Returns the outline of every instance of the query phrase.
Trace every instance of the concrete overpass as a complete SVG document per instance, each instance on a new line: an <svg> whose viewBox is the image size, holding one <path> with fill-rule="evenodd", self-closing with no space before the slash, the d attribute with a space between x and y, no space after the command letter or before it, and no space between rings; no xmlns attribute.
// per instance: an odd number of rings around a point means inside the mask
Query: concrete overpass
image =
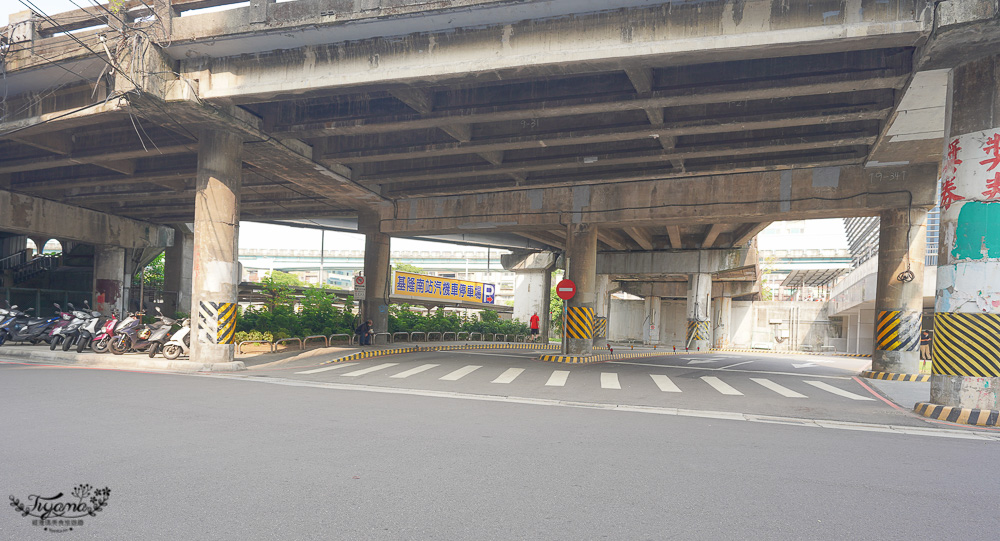
<svg viewBox="0 0 1000 541"><path fill-rule="evenodd" d="M996 0L819 0L807 3L737 0L692 2L653 0L449 0L301 0L278 4L265 0L221 12L179 16L199 8L234 3L230 0L165 0L151 4L127 0L114 12L105 6L63 14L14 14L3 33L7 96L0 131L0 189L51 222L67 206L116 217L155 227L194 222L194 233L174 235L172 250L193 253L192 309L236 300L236 231L240 220L347 220L368 236L366 275L375 285L387 279L389 237L468 234L522 238L526 249L559 251L580 292L569 305L586 322L598 304L597 253L740 250L771 220L881 215L885 269L880 268L878 307L902 337L875 352L876 371L916 372L912 313L920 311L921 281L898 281L903 269L922 277L922 225L934 196L946 131L953 151L945 156L957 203L942 213L943 228L984 231L995 215L989 182L977 162L989 157L987 139L998 124L999 18ZM967 346L956 332L935 363L934 398L940 403L1000 407L973 397L978 379L1000 377L1000 345L987 338ZM971 247L941 260L957 271L942 273L937 289L994 293L1000 270L993 233L984 233L981 257ZM670 272L688 278L690 335L706 345L712 274L696 266ZM946 301L938 307L944 329L993 324L1000 307L979 313ZM201 331L193 354L203 361L229 361L233 349ZM568 341L569 354L588 355L594 338L586 331ZM370 299L364 310L378 319L388 299ZM45 220L32 217L31 228L51 228ZM209 312L199 326L215 328Z"/></svg>

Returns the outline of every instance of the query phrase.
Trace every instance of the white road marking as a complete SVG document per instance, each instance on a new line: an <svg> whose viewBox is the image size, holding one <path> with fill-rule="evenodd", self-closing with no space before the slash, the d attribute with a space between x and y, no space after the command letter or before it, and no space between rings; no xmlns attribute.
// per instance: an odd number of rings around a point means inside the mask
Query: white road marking
<svg viewBox="0 0 1000 541"><path fill-rule="evenodd" d="M545 385L548 386L565 386L569 375L571 371L554 370Z"/></svg>
<svg viewBox="0 0 1000 541"><path fill-rule="evenodd" d="M666 375L651 374L650 376L658 387L662 392L682 392Z"/></svg>
<svg viewBox="0 0 1000 541"><path fill-rule="evenodd" d="M800 368L818 366L814 363L804 363L800 364L792 363L793 368Z"/></svg>
<svg viewBox="0 0 1000 541"><path fill-rule="evenodd" d="M344 363L340 364L333 364L333 365L305 371L297 372L294 374L313 374L333 370L357 364L358 363Z"/></svg>
<svg viewBox="0 0 1000 541"><path fill-rule="evenodd" d="M437 364L425 364L396 374L389 377L396 378L404 378L420 373L441 365Z"/></svg>
<svg viewBox="0 0 1000 541"><path fill-rule="evenodd" d="M438 379L448 381L455 381L482 367L480 366L473 365L469 365L454 371Z"/></svg>
<svg viewBox="0 0 1000 541"><path fill-rule="evenodd" d="M716 362L715 360L695 359L697 360L692 360L688 362L689 365L696 364L712 363Z"/></svg>
<svg viewBox="0 0 1000 541"><path fill-rule="evenodd" d="M742 395L744 394L727 384L716 377L708 376L704 376L700 378L719 392L726 395Z"/></svg>
<svg viewBox="0 0 1000 541"><path fill-rule="evenodd" d="M820 381L803 381L806 383L825 391L841 396L854 400L865 401L872 401L875 399L859 395L849 392Z"/></svg>
<svg viewBox="0 0 1000 541"><path fill-rule="evenodd" d="M617 373L601 373L601 389L621 389Z"/></svg>
<svg viewBox="0 0 1000 541"><path fill-rule="evenodd" d="M795 398L807 398L805 395L795 392L768 379L760 378L748 378L752 381L761 385L766 388L786 397Z"/></svg>
<svg viewBox="0 0 1000 541"><path fill-rule="evenodd" d="M342 377L355 377L363 375L395 366L399 363L385 363L382 364L355 371L344 374L342 374Z"/></svg>
<svg viewBox="0 0 1000 541"><path fill-rule="evenodd" d="M749 360L722 367L720 367L720 370L725 370L733 367L742 365L754 362L755 361Z"/></svg>
<svg viewBox="0 0 1000 541"><path fill-rule="evenodd" d="M511 368L502 373L502 374L492 381L492 383L506 384L511 382L522 373L526 369L520 368Z"/></svg>
<svg viewBox="0 0 1000 541"><path fill-rule="evenodd" d="M529 398L525 397L480 395L447 391L437 391L367 386L348 383L336 383L274 377L252 377L228 375L219 373L191 374L177 373L182 376L225 379L233 381L299 387L320 388L330 390L363 392L428 397L512 404L518 404L596 410L611 412L622 412L684 417L710 418L749 422L782 423L813 428L876 432L907 435L967 439L1000 443L1000 434L994 432L976 431L968 429L954 429L911 427L892 425L878 425L845 421L768 416L738 412L695 410L667 407L641 406L607 403L570 402L560 399Z"/></svg>

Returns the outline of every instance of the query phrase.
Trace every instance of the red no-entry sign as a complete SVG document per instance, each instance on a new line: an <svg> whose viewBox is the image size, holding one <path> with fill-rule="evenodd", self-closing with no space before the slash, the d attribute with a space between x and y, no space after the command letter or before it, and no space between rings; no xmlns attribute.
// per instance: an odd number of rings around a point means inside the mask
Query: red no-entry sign
<svg viewBox="0 0 1000 541"><path fill-rule="evenodd" d="M557 296L563 300L570 300L576 294L576 284L572 281L568 279L563 279L557 284L556 288Z"/></svg>

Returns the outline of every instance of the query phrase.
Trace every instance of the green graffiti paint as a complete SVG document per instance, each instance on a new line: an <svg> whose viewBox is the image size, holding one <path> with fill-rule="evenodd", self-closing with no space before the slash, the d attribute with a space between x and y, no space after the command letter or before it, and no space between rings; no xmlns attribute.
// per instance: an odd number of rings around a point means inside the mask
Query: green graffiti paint
<svg viewBox="0 0 1000 541"><path fill-rule="evenodd" d="M953 248L951 254L953 258L979 260L986 258L1000 258L1000 201L987 203L973 201L963 204L957 222L957 226Z"/></svg>

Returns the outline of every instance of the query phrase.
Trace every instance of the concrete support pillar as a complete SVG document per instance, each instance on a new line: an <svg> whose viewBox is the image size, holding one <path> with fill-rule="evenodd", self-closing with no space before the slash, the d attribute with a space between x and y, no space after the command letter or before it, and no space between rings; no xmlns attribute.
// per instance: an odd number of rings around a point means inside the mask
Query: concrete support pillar
<svg viewBox="0 0 1000 541"><path fill-rule="evenodd" d="M732 320L732 296L723 296L713 299L713 325L714 344L716 348L726 348L731 344L732 338L731 320Z"/></svg>
<svg viewBox="0 0 1000 541"><path fill-rule="evenodd" d="M593 334L594 312L596 301L596 291L597 227L589 224L570 224L567 242L567 278L576 283L576 294L567 303L566 321L567 325L564 353L571 355L591 355L593 347Z"/></svg>
<svg viewBox="0 0 1000 541"><path fill-rule="evenodd" d="M390 236L380 232L379 226L380 222L378 213L364 212L359 215L359 232L365 234L366 238L364 261L364 273L366 280L366 299L362 302L361 317L365 320L369 319L373 321L373 328L376 333L388 332L388 314L390 283ZM386 337L379 337L375 343L382 343Z"/></svg>
<svg viewBox="0 0 1000 541"><path fill-rule="evenodd" d="M608 330L610 322L610 306L612 281L609 275L605 274L600 274L596 276L595 316L595 328L594 347L606 347L608 342Z"/></svg>
<svg viewBox="0 0 1000 541"><path fill-rule="evenodd" d="M661 297L652 296L644 298L644 304L645 316L643 335L643 343L649 345L656 345L660 343L661 321L661 311L662 301Z"/></svg>
<svg viewBox="0 0 1000 541"><path fill-rule="evenodd" d="M919 342L923 302L923 284L926 243L926 230L927 210L920 208L887 210L881 213L876 300L875 345L872 361L872 370L878 372L917 374L919 370Z"/></svg>
<svg viewBox="0 0 1000 541"><path fill-rule="evenodd" d="M219 363L232 361L234 357L233 335L239 278L238 273L238 237L242 164L242 139L235 134L224 131L205 130L199 137L192 261L193 261L191 307L193 334L191 360L204 363Z"/></svg>
<svg viewBox="0 0 1000 541"><path fill-rule="evenodd" d="M933 360L930 401L935 404L960 408L1000 410L1000 262L1000 55L967 62L954 68L950 76L948 109L942 178L939 259L934 325Z"/></svg>
<svg viewBox="0 0 1000 541"><path fill-rule="evenodd" d="M706 352L711 344L710 303L711 305L712 278L710 273L697 273L689 276L687 300L687 323L686 346L692 350L699 349Z"/></svg>
<svg viewBox="0 0 1000 541"><path fill-rule="evenodd" d="M523 323L529 323L531 316L537 313L539 317L539 342L548 344L551 315L550 299L552 284L552 271L556 262L556 255L550 252L530 253L518 253L504 254L501 259L504 269L515 272L513 317Z"/></svg>
<svg viewBox="0 0 1000 541"><path fill-rule="evenodd" d="M164 283L165 313L173 314L179 311L185 311L191 308L191 298L193 263L194 234L185 227L175 227L174 245L166 248L164 263Z"/></svg>
<svg viewBox="0 0 1000 541"><path fill-rule="evenodd" d="M125 249L121 247L99 245L94 247L94 287L95 295L93 308L108 316L112 311L121 315L124 307L125 269Z"/></svg>

